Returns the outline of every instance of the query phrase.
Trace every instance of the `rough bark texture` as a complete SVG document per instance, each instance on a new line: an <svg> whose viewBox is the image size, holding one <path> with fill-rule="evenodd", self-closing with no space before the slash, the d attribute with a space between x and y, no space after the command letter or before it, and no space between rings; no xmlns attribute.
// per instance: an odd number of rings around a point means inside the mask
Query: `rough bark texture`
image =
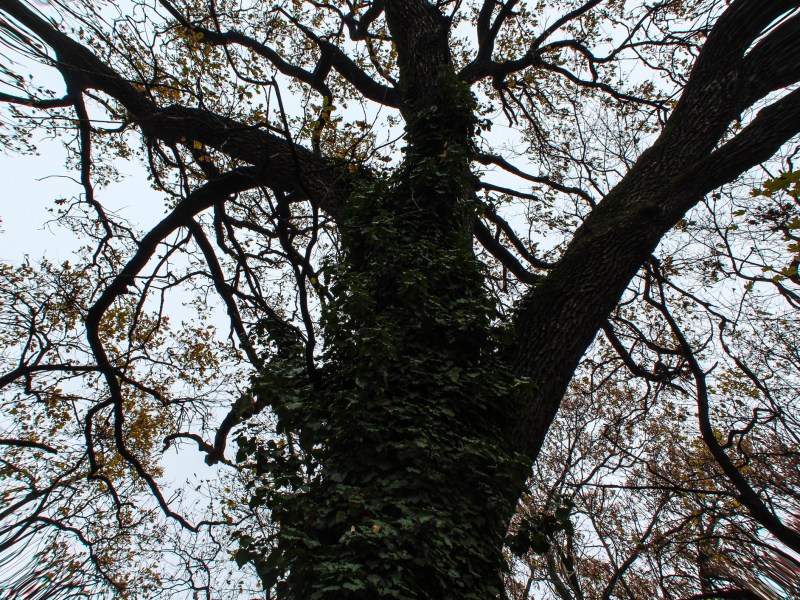
<svg viewBox="0 0 800 600"><path fill-rule="evenodd" d="M535 285L523 301L517 324L521 347L515 359L515 373L531 379L535 393L531 411L517 429L518 449L535 459L579 360L633 277L655 249L662 237L706 194L772 155L797 129L796 120L800 106L800 96L796 91L764 111L735 138L717 147L731 122L748 106L780 84L770 77L753 78L754 66L764 55L745 52L761 29L797 3L788 1L771 3L767 8L758 3L738 2L719 20L696 64L684 94L656 143L644 153L623 180L606 196L580 228L558 264L539 285ZM771 66L783 74L784 62L771 58L769 64L758 64L766 70Z"/></svg>

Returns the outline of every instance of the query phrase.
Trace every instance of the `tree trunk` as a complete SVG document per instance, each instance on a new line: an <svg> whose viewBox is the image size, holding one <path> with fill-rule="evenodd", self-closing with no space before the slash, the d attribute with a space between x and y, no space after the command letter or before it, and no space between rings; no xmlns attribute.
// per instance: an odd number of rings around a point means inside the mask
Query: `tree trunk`
<svg viewBox="0 0 800 600"><path fill-rule="evenodd" d="M720 19L663 134L584 222L557 265L520 303L511 341L492 325L494 307L484 291L482 270L472 253L472 232L477 206L469 169L475 123L474 98L455 72L449 52L446 18L425 0L386 0L386 18L397 49L401 80L401 110L406 122L405 162L392 177L353 191L338 214L343 252L340 262L328 270L334 299L324 310L326 388L310 391L290 409L271 399L287 430L298 430L318 469L308 488L276 498L272 508L280 526L277 551L270 555L265 573L289 573L281 587L286 598L493 598L499 594L503 541L520 492L582 354L660 239L703 195L773 153L797 129L786 122L786 113L798 110L797 91L764 112L732 142L716 147L740 109L770 90L768 85L754 86L749 66L741 63L750 34L765 27L771 16L741 2Z"/></svg>
<svg viewBox="0 0 800 600"><path fill-rule="evenodd" d="M483 289L479 267L460 231L441 227L441 214L419 206L431 200L409 181L426 178L422 167L409 167L402 181L386 185L379 194L367 193L361 211L347 220L352 229L345 237L345 258L335 269L335 304L326 308L326 390L309 398L313 410L303 409L301 429L324 441L316 456L322 469L307 492L287 498L280 516L280 551L284 551L289 572L285 594L286 598L494 598L501 592L500 571L504 536L527 470L510 446L513 378L497 354L503 349L490 322L493 308Z"/></svg>
<svg viewBox="0 0 800 600"><path fill-rule="evenodd" d="M493 598L502 592L500 573L504 536L528 469L511 447L514 377L501 355L508 352L494 326L495 308L484 287L482 270L472 251L472 233L477 206L469 168L475 124L473 95L453 71L444 21L436 8L421 1L403 3L402 10L387 1L387 19L399 49L407 145L404 164L393 177L353 191L339 216L343 252L340 262L328 271L334 299L324 310L325 390L310 393L299 412L287 421L304 432L305 446L313 452L321 470L307 491L287 496L276 508L281 527L278 554L289 574L283 587L286 598Z"/></svg>

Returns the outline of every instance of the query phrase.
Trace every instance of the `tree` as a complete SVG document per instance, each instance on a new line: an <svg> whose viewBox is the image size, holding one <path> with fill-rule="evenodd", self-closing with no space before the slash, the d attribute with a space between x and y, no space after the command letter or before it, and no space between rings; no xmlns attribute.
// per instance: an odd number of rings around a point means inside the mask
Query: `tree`
<svg viewBox="0 0 800 600"><path fill-rule="evenodd" d="M151 515L133 503L149 497L168 519L143 553L165 543L196 593L209 590L213 553L227 547L212 530L227 527L236 543L235 562L254 568L269 598L493 598L502 593L504 554L530 578L526 591L506 575L507 594L525 598L539 579L561 598L687 594L704 598L765 594L760 570L798 563L796 401L790 391L798 365L792 315L797 308L797 183L789 144L800 131L800 3L795 0L628 3L611 0L484 3L414 0L332 3L132 2L128 10L106 3L63 2L49 18L22 0L0 0L4 43L15 60L48 66L63 79L63 96L38 85L11 62L4 68L8 147L33 151L36 128L63 135L84 191L76 198L58 200L57 218L89 242L79 264L4 266L7 371L3 468L10 549L33 530L74 534L62 553L80 555L109 588L145 594L130 561L112 560L113 545L133 547ZM162 490L159 444L198 446L208 464L228 466L229 497L200 523ZM101 188L115 178L118 158L143 161L169 212L144 234L109 210ZM523 171L491 126L503 116L538 172ZM168 318L174 293L198 314L176 326ZM742 200L743 176L762 163L769 173L749 185L756 195ZM736 539L753 566L722 564ZM216 307L227 313L229 342L208 321ZM208 545L187 546L182 535L209 531ZM694 276L712 290L743 280L708 302ZM156 568L151 583L162 595L173 589ZM566 470L556 461L558 443L568 445ZM637 533L608 547L628 526ZM604 455L584 445L594 435ZM605 559L587 547L606 544Z"/></svg>

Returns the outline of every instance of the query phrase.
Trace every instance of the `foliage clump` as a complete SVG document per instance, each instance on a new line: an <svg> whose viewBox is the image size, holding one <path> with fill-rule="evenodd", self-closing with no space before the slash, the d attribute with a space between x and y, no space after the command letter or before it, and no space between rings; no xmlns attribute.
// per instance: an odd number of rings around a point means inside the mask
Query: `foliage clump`
<svg viewBox="0 0 800 600"><path fill-rule="evenodd" d="M521 463L505 443L512 417L513 377L500 356L505 349L496 326L497 310L483 286L483 274L462 227L453 222L475 217L476 202L469 188L466 149L452 142L453 130L426 129L427 140L414 145L403 168L394 175L359 189L347 200L340 256L325 269L333 299L324 308L322 324L326 343L321 387L307 380L300 349L290 355L294 362L278 357L267 364L256 382L256 393L270 396L280 418L279 429L298 438L306 461L289 460L285 443L269 441L264 447L241 445L255 451L257 473L269 476L274 487L264 497L280 526L273 548L258 564L267 587L288 573L293 590L308 598L341 597L343 588L364 598L407 598L446 592L450 598L487 598L499 592L497 550L502 544L502 525L493 521L513 510ZM240 556L250 560L266 549L252 550L245 537Z"/></svg>

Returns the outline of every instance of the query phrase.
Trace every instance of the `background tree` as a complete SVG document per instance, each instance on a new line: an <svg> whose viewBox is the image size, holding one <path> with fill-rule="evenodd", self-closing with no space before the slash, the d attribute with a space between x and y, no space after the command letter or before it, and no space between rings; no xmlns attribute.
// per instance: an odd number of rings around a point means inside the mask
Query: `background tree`
<svg viewBox="0 0 800 600"><path fill-rule="evenodd" d="M800 130L800 3L788 0L644 4L611 0L485 3L390 0L368 3L131 2L128 6L67 1L42 8L16 0L1 0L6 148L33 152L39 134L60 135L83 188L78 197L56 200L56 219L87 244L71 263L3 266L3 509L0 548L5 553L37 539L46 550L14 563L5 587L20 595L235 595L249 583L223 566L228 552L272 597L465 598L524 597L547 590L559 597L760 597L790 593L799 563L796 409L799 208L791 142ZM121 159L144 162L167 215L143 232L112 210L108 197ZM192 495L171 490L163 475L164 449L197 447L215 471ZM33 63L60 76L60 92L23 73Z"/></svg>

